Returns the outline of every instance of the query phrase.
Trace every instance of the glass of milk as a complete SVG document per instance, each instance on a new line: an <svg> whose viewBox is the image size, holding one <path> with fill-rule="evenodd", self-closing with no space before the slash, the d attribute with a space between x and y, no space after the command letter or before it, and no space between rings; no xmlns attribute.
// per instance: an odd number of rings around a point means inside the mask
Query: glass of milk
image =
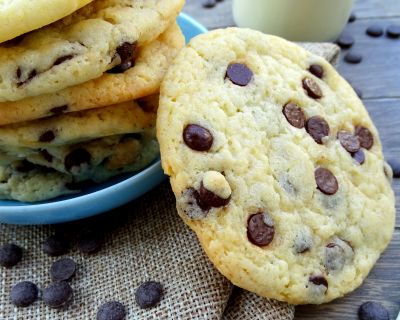
<svg viewBox="0 0 400 320"><path fill-rule="evenodd" d="M236 24L240 27L245 27L255 29L270 34L276 35L292 41L309 41L313 42L332 41L336 40L342 31L350 15L354 0L233 0L233 14Z"/></svg>

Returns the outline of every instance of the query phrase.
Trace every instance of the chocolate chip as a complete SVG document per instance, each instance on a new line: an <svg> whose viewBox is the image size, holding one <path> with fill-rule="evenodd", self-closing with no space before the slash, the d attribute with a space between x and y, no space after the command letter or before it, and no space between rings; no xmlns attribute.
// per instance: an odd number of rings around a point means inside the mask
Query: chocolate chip
<svg viewBox="0 0 400 320"><path fill-rule="evenodd" d="M205 188L203 184L201 184L198 194L198 204L200 207L205 209L213 207L216 208L226 206L229 202L231 197L226 198L226 199L222 198L210 191Z"/></svg>
<svg viewBox="0 0 400 320"><path fill-rule="evenodd" d="M202 2L202 6L205 8L211 8L215 7L216 3L216 0L203 0Z"/></svg>
<svg viewBox="0 0 400 320"><path fill-rule="evenodd" d="M369 129L365 127L361 126L357 126L355 130L355 134L358 138L360 142L361 147L362 147L368 150L373 146L374 140L373 136Z"/></svg>
<svg viewBox="0 0 400 320"><path fill-rule="evenodd" d="M323 143L322 138L329 135L330 129L328 123L321 117L317 116L313 116L306 121L306 125L305 126L306 130L310 135L318 144L322 144Z"/></svg>
<svg viewBox="0 0 400 320"><path fill-rule="evenodd" d="M137 42L133 43L125 42L116 49L117 54L120 56L121 61L120 65L117 66L107 71L107 73L115 74L116 73L122 73L131 68L134 66L134 60L136 56L137 52Z"/></svg>
<svg viewBox="0 0 400 320"><path fill-rule="evenodd" d="M348 22L351 23L355 21L356 19L356 15L353 13L351 13L350 18L349 16Z"/></svg>
<svg viewBox="0 0 400 320"><path fill-rule="evenodd" d="M55 139L55 135L54 131L50 130L49 130L47 131L46 131L40 135L39 140L41 142L50 142L54 140Z"/></svg>
<svg viewBox="0 0 400 320"><path fill-rule="evenodd" d="M344 60L349 63L356 64L360 63L361 62L363 58L362 55L356 52L351 52L353 51L349 52L344 56Z"/></svg>
<svg viewBox="0 0 400 320"><path fill-rule="evenodd" d="M61 57L60 57L52 64L55 66L56 66L63 63L64 62L72 59L73 57L74 59L74 55L66 55Z"/></svg>
<svg viewBox="0 0 400 320"><path fill-rule="evenodd" d="M299 253L303 253L307 251L311 248L313 244L313 240L311 235L310 232L301 232L296 235L294 242L294 247L296 252Z"/></svg>
<svg viewBox="0 0 400 320"><path fill-rule="evenodd" d="M188 124L185 128L183 132L183 138L186 145L190 148L197 151L208 151L212 147L213 141L213 136L209 130L201 126L193 124Z"/></svg>
<svg viewBox="0 0 400 320"><path fill-rule="evenodd" d="M26 160L23 160L16 164L15 170L21 173L26 173L31 171L35 169L37 167L34 164Z"/></svg>
<svg viewBox="0 0 400 320"><path fill-rule="evenodd" d="M240 86L245 86L251 81L253 76L253 72L244 64L240 63L232 63L227 67L226 77L228 77L232 82L233 83Z"/></svg>
<svg viewBox="0 0 400 320"><path fill-rule="evenodd" d="M22 75L22 72L20 67L18 67L16 73L17 80L18 79L20 79Z"/></svg>
<svg viewBox="0 0 400 320"><path fill-rule="evenodd" d="M297 128L303 128L305 124L306 119L304 114L302 110L297 104L290 102L283 107L283 113L289 123L293 126Z"/></svg>
<svg viewBox="0 0 400 320"><path fill-rule="evenodd" d="M91 155L87 150L80 148L79 148L72 151L65 157L64 161L64 165L67 171L70 171L74 166L78 167L83 164L90 164L91 160Z"/></svg>
<svg viewBox="0 0 400 320"><path fill-rule="evenodd" d="M381 304L376 302L370 301L364 303L359 307L358 314L358 318L361 320L390 320L390 318L388 310Z"/></svg>
<svg viewBox="0 0 400 320"><path fill-rule="evenodd" d="M54 282L59 281L67 281L71 279L75 274L76 270L76 265L75 261L69 258L63 258L53 263L50 269L50 274L51 278Z"/></svg>
<svg viewBox="0 0 400 320"><path fill-rule="evenodd" d="M320 99L323 95L321 90L317 83L312 79L307 77L302 80L303 89L304 88L308 95L310 97L314 99Z"/></svg>
<svg viewBox="0 0 400 320"><path fill-rule="evenodd" d="M392 169L393 173L393 177L396 178L400 178L400 161L399 161L395 159L392 159L388 161L389 164Z"/></svg>
<svg viewBox="0 0 400 320"><path fill-rule="evenodd" d="M361 165L365 162L365 154L363 150L361 149L356 152L352 154L353 159L358 163Z"/></svg>
<svg viewBox="0 0 400 320"><path fill-rule="evenodd" d="M55 235L49 236L42 244L42 248L43 252L51 256L59 256L64 254L68 252L69 250L70 245L68 239L60 235L56 234Z"/></svg>
<svg viewBox="0 0 400 320"><path fill-rule="evenodd" d="M120 302L116 301L109 301L111 302L107 302L100 306L99 310L98 310L96 319L99 320L121 320L125 319L126 315L126 311L125 308Z"/></svg>
<svg viewBox="0 0 400 320"><path fill-rule="evenodd" d="M328 288L328 283L325 277L321 276L317 276L313 275L309 277L309 281L315 285L320 286L326 286L324 287Z"/></svg>
<svg viewBox="0 0 400 320"><path fill-rule="evenodd" d="M394 24L387 27L386 31L386 35L391 38L399 38L400 36L400 25L396 25Z"/></svg>
<svg viewBox="0 0 400 320"><path fill-rule="evenodd" d="M34 68L29 74L27 78L25 80L17 82L17 87L20 87L25 84L31 81L37 74L37 72ZM21 71L18 67L17 74L18 79L20 79L21 75Z"/></svg>
<svg viewBox="0 0 400 320"><path fill-rule="evenodd" d="M32 304L38 299L39 291L37 287L34 283L28 281L24 281L17 284L11 289L10 296L11 303L18 307L26 307Z"/></svg>
<svg viewBox="0 0 400 320"><path fill-rule="evenodd" d="M20 262L22 258L22 254L23 254L22 248L14 244L6 244L0 247L0 265L7 268L10 268L14 266Z"/></svg>
<svg viewBox="0 0 400 320"><path fill-rule="evenodd" d="M377 25L370 25L366 30L366 34L372 37L379 37L383 35L383 28L381 26Z"/></svg>
<svg viewBox="0 0 400 320"><path fill-rule="evenodd" d="M340 131L337 133L337 137L339 140L344 149L350 153L354 153L358 151L360 148L360 144L359 140L356 136L349 132L345 131Z"/></svg>
<svg viewBox="0 0 400 320"><path fill-rule="evenodd" d="M330 271L337 271L342 269L345 263L345 253L343 248L339 245L335 243L330 243L326 246L325 251L325 258L324 263L326 268Z"/></svg>
<svg viewBox="0 0 400 320"><path fill-rule="evenodd" d="M349 48L353 45L355 41L353 36L352 36L348 34L342 34L338 39L336 42L340 47L344 49Z"/></svg>
<svg viewBox="0 0 400 320"><path fill-rule="evenodd" d="M275 230L273 221L271 217L267 213L259 212L259 213L251 215L248 220L247 229L247 234L249 241L255 245L260 246L265 246L271 243L273 239L275 234Z"/></svg>
<svg viewBox="0 0 400 320"><path fill-rule="evenodd" d="M103 243L103 239L102 235L97 232L93 231L88 231L86 232L85 232L79 237L78 242L78 248L80 252L87 254L93 254L98 252L101 248Z"/></svg>
<svg viewBox="0 0 400 320"><path fill-rule="evenodd" d="M55 107L51 109L50 108L50 113L55 114L53 115L58 115L63 113L68 110L68 105L62 105L64 106Z"/></svg>
<svg viewBox="0 0 400 320"><path fill-rule="evenodd" d="M71 301L73 297L73 291L70 285L64 281L59 282L55 282L51 284L43 290L43 300L46 305L52 308L59 308L66 307Z"/></svg>
<svg viewBox="0 0 400 320"><path fill-rule="evenodd" d="M135 298L136 302L142 309L145 308L149 308L153 307L159 303L163 296L164 292L162 284L158 282L152 281L149 281L142 283L138 288L135 293Z"/></svg>
<svg viewBox="0 0 400 320"><path fill-rule="evenodd" d="M325 168L319 168L315 169L315 179L317 186L318 189L322 192L327 195L332 195L336 193L338 189L338 182L336 178L332 173L331 171Z"/></svg>
<svg viewBox="0 0 400 320"><path fill-rule="evenodd" d="M312 64L309 68L310 73L311 73L315 76L321 79L323 79L322 78L324 74L324 70L322 66L317 64Z"/></svg>
<svg viewBox="0 0 400 320"><path fill-rule="evenodd" d="M47 162L51 163L53 160L53 156L45 149L41 149L40 151L39 149L39 153Z"/></svg>

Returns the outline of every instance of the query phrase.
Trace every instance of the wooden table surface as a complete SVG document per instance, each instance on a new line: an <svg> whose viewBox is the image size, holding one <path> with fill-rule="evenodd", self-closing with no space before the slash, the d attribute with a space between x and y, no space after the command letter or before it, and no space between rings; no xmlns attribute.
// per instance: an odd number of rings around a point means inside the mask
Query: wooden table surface
<svg viewBox="0 0 400 320"><path fill-rule="evenodd" d="M345 32L351 33L355 37L356 42L352 49L362 53L364 57L363 62L357 65L351 65L344 62L341 55L340 63L338 68L341 74L363 93L363 100L380 132L386 158L391 159L396 158L400 161L400 39L388 39L387 37L375 38L368 37L365 33L365 29L372 24L378 24L384 27L392 23L400 24L400 0L357 0L354 9L357 17L356 21L347 25ZM400 179L395 179L393 184L397 201L397 222L393 240L362 286L354 292L345 297L321 306L301 306L296 308L296 319L357 319L357 309L362 302L371 300L381 302L390 312L391 319L396 319L400 309ZM212 9L203 9L201 0L188 0L183 11L189 14L210 29L231 26L235 26L231 13L231 0L225 0Z"/></svg>

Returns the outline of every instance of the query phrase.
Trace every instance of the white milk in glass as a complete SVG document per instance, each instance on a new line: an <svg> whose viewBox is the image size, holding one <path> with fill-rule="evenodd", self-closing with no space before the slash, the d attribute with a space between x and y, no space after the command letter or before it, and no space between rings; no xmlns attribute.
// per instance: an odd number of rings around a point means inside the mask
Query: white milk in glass
<svg viewBox="0 0 400 320"><path fill-rule="evenodd" d="M233 13L236 24L240 27L246 27L262 31L262 32L279 36L294 41L334 41L339 36L348 20L352 8L353 0L233 0Z"/></svg>

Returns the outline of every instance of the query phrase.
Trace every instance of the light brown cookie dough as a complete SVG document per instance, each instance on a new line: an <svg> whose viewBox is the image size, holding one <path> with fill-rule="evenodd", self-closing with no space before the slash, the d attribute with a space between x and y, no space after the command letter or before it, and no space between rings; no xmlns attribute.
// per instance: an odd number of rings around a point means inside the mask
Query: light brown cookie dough
<svg viewBox="0 0 400 320"><path fill-rule="evenodd" d="M195 38L178 55L162 83L157 128L164 171L168 174L177 200L178 213L196 233L206 253L218 269L234 284L263 296L297 304L328 302L353 290L361 284L391 239L395 219L394 197L389 178L385 173L385 165L378 133L362 103L348 83L342 79L328 62L285 40L246 29L229 28L210 32Z"/></svg>

